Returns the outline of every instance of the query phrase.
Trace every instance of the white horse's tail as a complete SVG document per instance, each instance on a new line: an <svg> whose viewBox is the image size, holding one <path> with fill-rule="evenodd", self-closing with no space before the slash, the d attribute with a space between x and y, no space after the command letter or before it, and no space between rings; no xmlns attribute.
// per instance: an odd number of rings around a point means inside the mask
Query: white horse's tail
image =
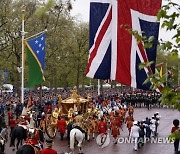
<svg viewBox="0 0 180 154"><path fill-rule="evenodd" d="M70 133L70 149L73 150L74 148L75 138L76 132L73 130L71 130Z"/></svg>

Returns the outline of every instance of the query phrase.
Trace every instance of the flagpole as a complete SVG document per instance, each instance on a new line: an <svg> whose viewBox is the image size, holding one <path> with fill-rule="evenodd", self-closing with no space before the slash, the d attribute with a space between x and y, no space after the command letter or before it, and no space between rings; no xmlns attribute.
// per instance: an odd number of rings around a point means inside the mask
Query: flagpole
<svg viewBox="0 0 180 154"><path fill-rule="evenodd" d="M25 38L24 24L25 11L26 7L24 4L21 8L22 14L22 29L21 33L22 37L22 70L21 85L21 103L24 104L24 36Z"/></svg>
<svg viewBox="0 0 180 154"><path fill-rule="evenodd" d="M178 86L180 86L180 65L178 63Z"/></svg>
<svg viewBox="0 0 180 154"><path fill-rule="evenodd" d="M100 96L100 79L98 79L98 96Z"/></svg>

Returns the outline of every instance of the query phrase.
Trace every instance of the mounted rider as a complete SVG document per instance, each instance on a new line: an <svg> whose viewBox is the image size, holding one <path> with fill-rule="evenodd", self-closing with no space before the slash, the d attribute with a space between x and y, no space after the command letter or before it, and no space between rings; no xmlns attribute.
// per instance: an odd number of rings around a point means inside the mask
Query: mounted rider
<svg viewBox="0 0 180 154"><path fill-rule="evenodd" d="M40 142L40 137L37 129L29 129L29 134L27 135L29 135L25 142L25 144L29 144L39 149L39 150L42 149L42 144Z"/></svg>

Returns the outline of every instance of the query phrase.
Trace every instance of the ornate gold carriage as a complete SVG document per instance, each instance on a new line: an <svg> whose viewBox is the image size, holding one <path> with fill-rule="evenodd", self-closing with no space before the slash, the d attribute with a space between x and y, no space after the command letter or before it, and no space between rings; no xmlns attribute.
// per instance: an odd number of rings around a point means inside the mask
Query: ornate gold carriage
<svg viewBox="0 0 180 154"><path fill-rule="evenodd" d="M46 114L45 123L45 129L48 136L48 137L53 138L56 136L57 128L57 123L59 114L61 116L65 116L67 120L67 121L71 120L73 114L79 112L77 111L81 111L81 113L86 113L88 106L89 99L86 99L77 94L77 90L73 88L72 93L67 99L63 100L62 100L60 95L59 97L59 102L58 100L59 105L59 109L55 108L53 112L50 114Z"/></svg>

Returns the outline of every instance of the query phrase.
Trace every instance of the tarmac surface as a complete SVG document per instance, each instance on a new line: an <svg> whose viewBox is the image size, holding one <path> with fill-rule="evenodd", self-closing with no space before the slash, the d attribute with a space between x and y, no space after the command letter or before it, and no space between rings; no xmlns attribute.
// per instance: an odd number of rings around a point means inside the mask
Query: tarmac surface
<svg viewBox="0 0 180 154"><path fill-rule="evenodd" d="M146 143L142 148L138 149L138 151L134 151L133 147L133 143L123 143L124 139L128 137L128 132L126 127L124 123L122 127L123 130L121 130L120 135L119 143L115 144L114 144L111 136L111 141L109 145L106 147L102 149L98 147L95 140L91 139L88 143L88 141L83 142L83 150L84 154L175 154L174 151L174 147L173 143L167 143L167 138L171 131L171 127L173 126L172 121L175 119L180 119L180 112L176 110L170 109L153 108L149 110L145 108L135 108L134 117L136 121L140 121L146 118L147 117L151 118L155 112L159 112L160 117L161 115L160 124L158 128L158 138L157 138ZM66 138L62 141L61 142L59 134L58 132L54 140L53 148L58 151L58 154L65 152L70 152L70 150L67 144L67 142ZM9 147L9 140L6 145L5 152L5 154L15 154L16 152L17 151L13 151L13 147ZM74 154L78 154L78 150L76 146ZM44 146L46 146L45 143ZM180 152L177 153L180 154ZM179 149L180 151L180 146Z"/></svg>

